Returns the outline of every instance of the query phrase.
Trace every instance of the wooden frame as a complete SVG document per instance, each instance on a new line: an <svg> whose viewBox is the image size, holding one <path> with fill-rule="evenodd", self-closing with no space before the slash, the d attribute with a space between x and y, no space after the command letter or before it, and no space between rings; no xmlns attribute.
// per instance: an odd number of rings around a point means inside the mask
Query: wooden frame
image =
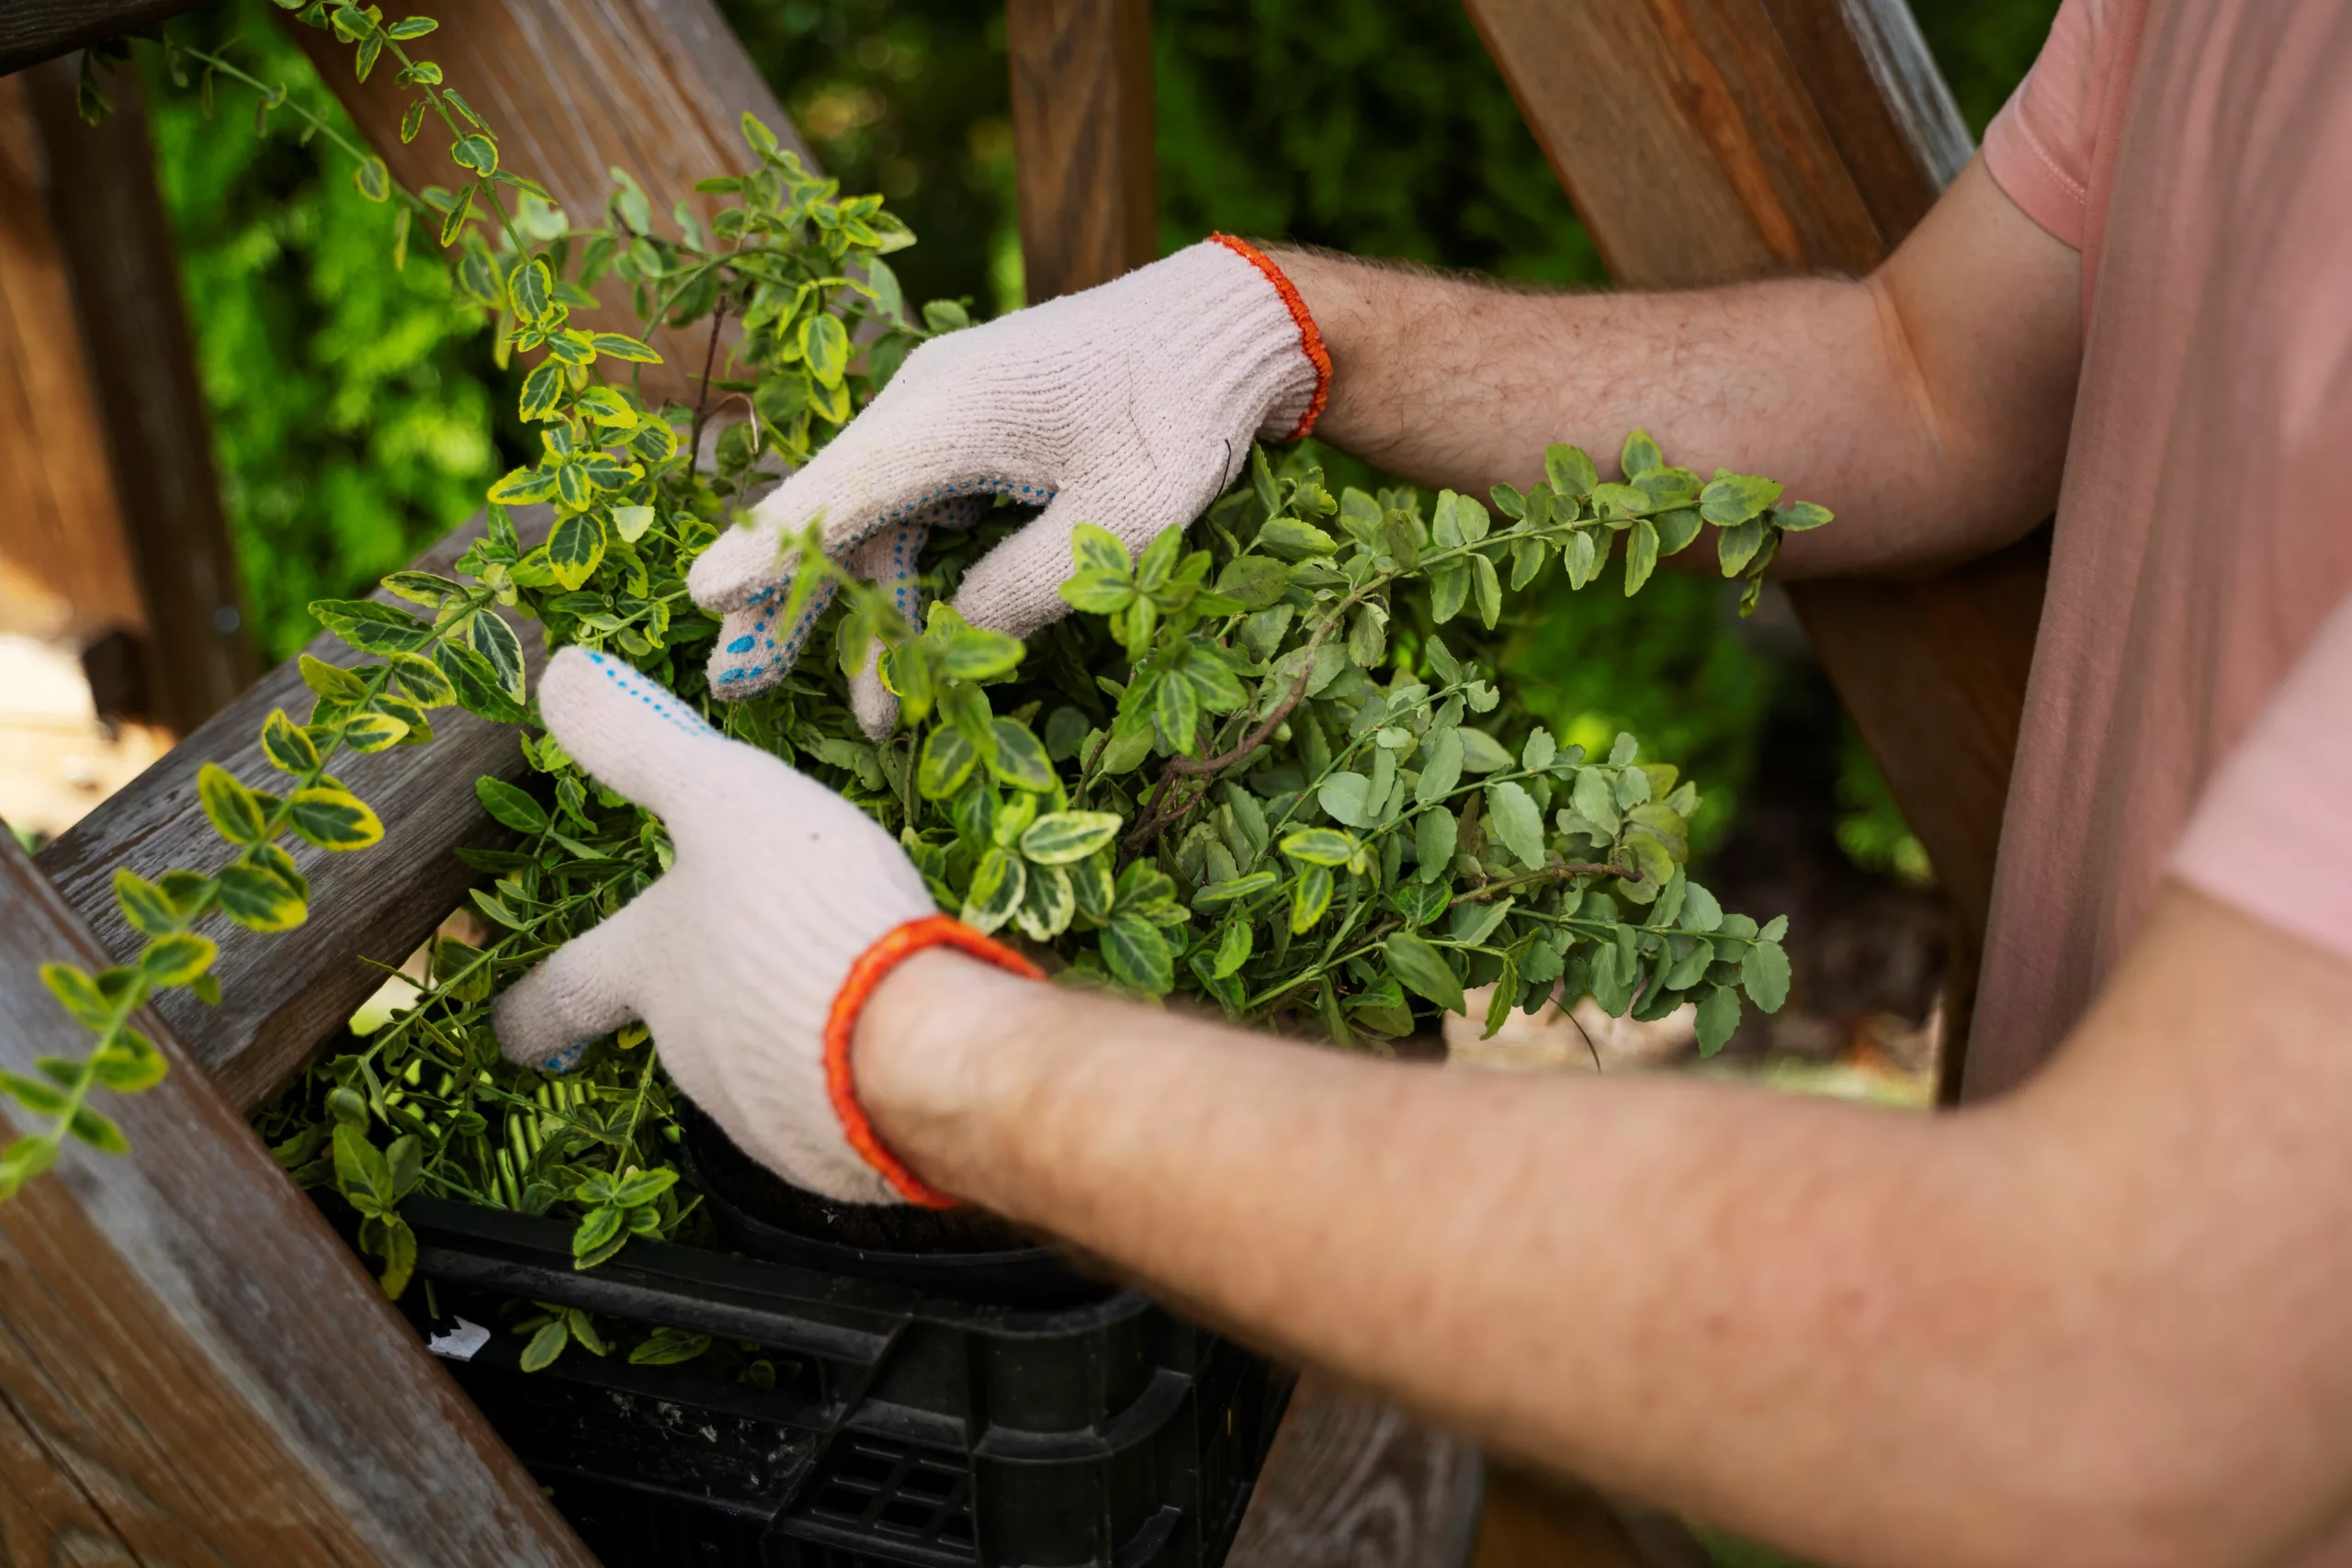
<svg viewBox="0 0 2352 1568"><path fill-rule="evenodd" d="M1968 157L1971 143L1903 0L1464 0L1524 115L1621 285L1644 288L1692 287L1792 270L1867 272L1913 227ZM1951 974L1946 999L1942 1099L1957 1099L1995 860L2046 572L2047 535L1928 580L1805 581L1789 589L1816 653L1932 861L1953 909ZM1573 90L1605 76L1608 93Z"/></svg>
<svg viewBox="0 0 2352 1568"><path fill-rule="evenodd" d="M219 970L232 999L217 1014L171 1003L141 1021L176 1067L161 1089L120 1104L135 1153L119 1160L78 1151L0 1215L0 1530L13 1556L50 1556L96 1539L129 1555L248 1562L586 1562L578 1543L255 1139L240 1114L284 1082L374 982L356 953L397 959L454 903L466 878L445 851L490 829L470 796L473 774L520 770L511 737L457 715L432 749L354 759L349 782L390 808L404 831L368 856L313 858L316 919L291 940L228 932ZM1925 209L1965 144L1894 0L1474 0L1471 10L1611 261L1627 282L1698 282L1798 266L1866 267ZM1965 913L1989 867L2040 584L2030 550L1928 583L1807 587L1798 601L1821 652ZM786 127L704 0L475 0L435 52L481 66L482 103L512 126L566 125L577 137L531 150L566 203L600 202L606 159L628 163L652 191L731 155L733 114L746 107ZM1136 170L1148 167L1141 0L1014 0L1016 102L1033 105L1022 143L1060 150L1023 181L1039 291L1094 280L1150 254ZM44 879L9 842L0 851L0 1065L18 1071L80 1041L33 976L46 958L100 965L114 918L105 884L116 863L153 870L206 842L190 781L199 757L262 777L250 739L260 715L296 697L281 670L43 855ZM1466 1447L1324 1389L1296 1404L1236 1561L1436 1562L1458 1552L1478 1469ZM96 15L116 25L176 6L0 0L0 63ZM1668 237L1635 196L1667 186L1691 194ZM1091 73L1065 121L1039 67ZM1600 69L1623 79L1608 96L1540 90ZM358 107L390 159L401 157L372 98ZM579 106L623 102L589 131ZM1687 223L1692 207L1713 215L1699 244Z"/></svg>

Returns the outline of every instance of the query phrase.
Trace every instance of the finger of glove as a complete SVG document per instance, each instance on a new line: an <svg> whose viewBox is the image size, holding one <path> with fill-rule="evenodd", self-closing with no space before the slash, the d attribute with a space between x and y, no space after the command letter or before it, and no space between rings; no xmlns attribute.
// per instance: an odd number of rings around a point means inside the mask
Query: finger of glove
<svg viewBox="0 0 2352 1568"><path fill-rule="evenodd" d="M1094 499L1066 490L1033 522L984 556L965 573L954 607L972 625L1024 637L1069 613L1069 605L1059 594L1059 586L1073 575L1072 532L1080 522L1104 526L1137 555L1167 525L1188 522L1191 516L1157 516L1135 505Z"/></svg>
<svg viewBox="0 0 2352 1568"><path fill-rule="evenodd" d="M888 594L899 616L911 627L921 627L917 563L933 525L927 520L886 528L858 548L846 564L854 574L870 581ZM878 669L883 648L878 640L867 648L862 668L850 678L850 705L862 732L874 741L885 739L896 727L899 701L883 682ZM948 502L945 507L965 509L976 515L982 506L965 499ZM925 514L927 519L945 508L934 508Z"/></svg>
<svg viewBox="0 0 2352 1568"><path fill-rule="evenodd" d="M756 593L748 604L723 615L718 645L709 660L707 672L714 696L735 701L768 689L791 671L808 635L836 593L836 586L831 580L816 584L791 626L779 626L778 619L789 606L791 581L787 579Z"/></svg>
<svg viewBox="0 0 2352 1568"><path fill-rule="evenodd" d="M787 579L760 591L747 605L723 617L718 642L707 667L714 694L730 701L750 696L773 685L793 669L808 636L836 592L830 581L814 589L802 614L789 629L774 625L787 604L791 581ZM989 495L953 496L928 507L913 520L882 529L854 550L844 563L848 571L883 586L910 626L920 626L918 564L922 546L933 527L965 528L985 516L993 502ZM853 705L870 736L878 722L885 736L895 722L896 703L873 672L869 671L853 679Z"/></svg>
<svg viewBox="0 0 2352 1568"><path fill-rule="evenodd" d="M793 542L812 522L821 521L820 538L828 554L838 560L886 527L913 521L943 502L967 497L1003 495L1040 506L1052 500L1057 488L1044 472L1023 471L987 452L942 439L927 429L899 430L900 419L869 428L886 408L879 400L848 430L758 505L748 525L729 531L703 553L687 574L690 595L705 610L721 613L745 606L758 593L790 576Z"/></svg>
<svg viewBox="0 0 2352 1568"><path fill-rule="evenodd" d="M584 1044L640 1015L633 984L649 932L659 928L659 884L588 931L568 942L510 987L500 999L492 1022L503 1054L509 1061L550 1071L570 1070Z"/></svg>
<svg viewBox="0 0 2352 1568"><path fill-rule="evenodd" d="M539 687L539 709L552 737L591 775L628 799L667 819L686 815L716 763L736 751L759 755L722 737L688 706L616 657L576 647L563 648L549 660Z"/></svg>

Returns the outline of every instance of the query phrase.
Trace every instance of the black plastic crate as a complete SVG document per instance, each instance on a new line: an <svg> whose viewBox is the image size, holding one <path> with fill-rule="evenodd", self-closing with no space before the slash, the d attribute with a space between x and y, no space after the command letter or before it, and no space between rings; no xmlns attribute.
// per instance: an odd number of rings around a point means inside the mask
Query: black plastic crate
<svg viewBox="0 0 2352 1568"><path fill-rule="evenodd" d="M428 1320L424 1290L409 1291L405 1305L422 1332L446 1333L458 1315L492 1330L487 1344L448 1368L608 1568L1216 1568L1232 1540L1291 1387L1287 1373L1129 1291L1053 1311L977 1304L819 1269L640 1240L593 1271L572 1269L568 1224L504 1212L419 1199L404 1209L420 1239L418 1272L432 1282L442 1319ZM521 1337L499 1325L497 1302L514 1298L577 1307L760 1346L780 1373L768 1389L683 1365L640 1367L572 1348L546 1371L520 1371Z"/></svg>

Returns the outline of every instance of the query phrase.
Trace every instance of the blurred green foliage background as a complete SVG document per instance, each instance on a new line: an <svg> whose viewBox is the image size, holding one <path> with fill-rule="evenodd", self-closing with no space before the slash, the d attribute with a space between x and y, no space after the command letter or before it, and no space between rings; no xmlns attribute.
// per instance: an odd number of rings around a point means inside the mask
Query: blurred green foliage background
<svg viewBox="0 0 2352 1568"><path fill-rule="evenodd" d="M485 484L520 452L479 318L451 310L441 271L423 256L400 274L389 268L391 209L360 199L332 146L296 143L288 116L257 139L248 102L227 90L209 122L192 94L150 80L163 184L179 226L189 299L248 592L267 653L287 656L310 635L304 603L356 591L472 513ZM1456 0L1156 0L1155 51L1161 245L1172 250L1217 228L1566 287L1606 283L1595 253ZM894 261L912 298L967 297L983 312L1017 307L1022 295L1001 7L978 0L719 0L824 165L851 189L881 190L922 240ZM1668 576L1629 603L1603 585L1577 598L1573 615L1539 605L1519 619L1508 655L1533 706L1571 739L1603 743L1622 727L1693 772L1711 795L1700 846L1722 838L1776 710L1823 711L1819 678L1736 626L1718 583ZM2057 0L1914 0L1915 12L1972 129L1980 131L2038 51ZM1927 869L1860 745L1832 730L1821 762L1839 798L1839 842L1863 864L1920 878ZM174 26L241 51L259 73L321 105L332 103L259 0L226 0Z"/></svg>

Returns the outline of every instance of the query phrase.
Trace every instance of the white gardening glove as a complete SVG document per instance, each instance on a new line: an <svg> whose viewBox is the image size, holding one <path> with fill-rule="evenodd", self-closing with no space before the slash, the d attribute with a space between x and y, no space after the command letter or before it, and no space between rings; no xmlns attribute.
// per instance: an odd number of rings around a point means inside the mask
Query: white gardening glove
<svg viewBox="0 0 2352 1568"><path fill-rule="evenodd" d="M847 1046L858 1006L896 960L926 945L950 944L1034 976L1025 961L937 911L920 874L889 834L839 795L765 752L721 736L673 697L612 656L567 647L550 660L540 687L540 709L553 738L597 780L661 817L674 849L673 867L631 903L558 951L505 993L496 1013L496 1030L508 1058L535 1066L570 1066L582 1044L634 1019L646 1023L670 1076L742 1148L795 1184L845 1202L940 1201L879 1145L854 1099Z"/></svg>
<svg viewBox="0 0 2352 1568"><path fill-rule="evenodd" d="M1024 637L1067 612L1057 588L1071 574L1070 532L1078 522L1100 525L1138 551L1167 525L1189 523L1240 473L1253 438L1296 439L1310 429L1328 388L1329 362L1313 322L1286 277L1253 248L1221 234L1111 282L925 343L911 353L888 386L834 441L756 507L751 525L723 536L695 563L687 581L695 603L725 617L708 678L719 697L748 696L782 678L830 594L814 595L797 626L775 626L793 572L786 541L820 517L827 555L896 592L901 611L913 619L915 562L933 525L969 525L996 494L1045 507L1043 514L967 571L955 606L972 624ZM895 723L896 703L871 668L853 683L853 706L868 735L879 739Z"/></svg>

